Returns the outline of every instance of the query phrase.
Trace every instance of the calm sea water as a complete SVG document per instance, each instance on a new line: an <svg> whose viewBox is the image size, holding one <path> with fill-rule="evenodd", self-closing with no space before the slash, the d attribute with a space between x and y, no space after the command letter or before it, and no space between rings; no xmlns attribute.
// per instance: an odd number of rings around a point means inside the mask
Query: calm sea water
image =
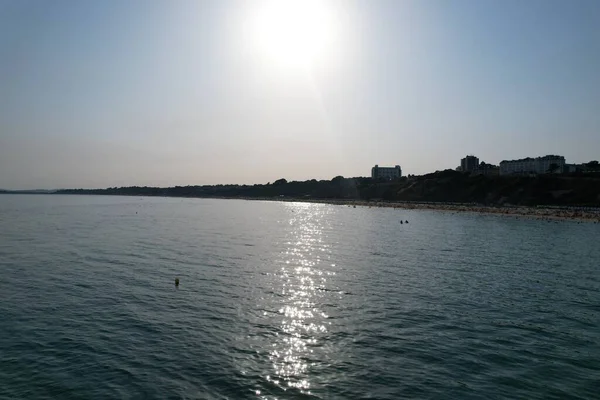
<svg viewBox="0 0 600 400"><path fill-rule="evenodd" d="M0 203L0 399L513 399L600 399L600 225L436 212L252 201L86 196L2 195ZM179 277L181 284L176 290L174 278Z"/></svg>

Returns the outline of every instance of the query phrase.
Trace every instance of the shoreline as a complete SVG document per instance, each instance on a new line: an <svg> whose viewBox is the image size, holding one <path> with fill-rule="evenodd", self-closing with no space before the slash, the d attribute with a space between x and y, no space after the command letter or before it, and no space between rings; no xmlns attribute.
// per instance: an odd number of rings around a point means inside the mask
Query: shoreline
<svg viewBox="0 0 600 400"><path fill-rule="evenodd" d="M371 201L351 199L310 199L288 198L263 198L241 197L234 197L226 199L233 199L253 201L260 200L264 201L287 202L294 202L338 205L343 206L389 208L415 210L425 210L449 212L474 213L479 214L498 215L510 217L518 217L553 220L567 220L582 221L596 223L600 223L600 209L581 207L568 206L564 207L542 206L492 206L461 204L443 203L396 202L394 201Z"/></svg>
<svg viewBox="0 0 600 400"><path fill-rule="evenodd" d="M388 201L382 200L338 199L279 197L251 197L241 196L237 197L205 196L172 196L166 195L150 196L142 194L111 194L71 193L18 193L22 194L71 195L113 196L136 197L155 197L201 199L214 199L283 202L292 202L335 205L353 207L367 207L388 208L412 210L428 210L433 211L470 213L549 220L570 220L582 222L600 223L600 207L562 206L490 206L474 204L433 202Z"/></svg>

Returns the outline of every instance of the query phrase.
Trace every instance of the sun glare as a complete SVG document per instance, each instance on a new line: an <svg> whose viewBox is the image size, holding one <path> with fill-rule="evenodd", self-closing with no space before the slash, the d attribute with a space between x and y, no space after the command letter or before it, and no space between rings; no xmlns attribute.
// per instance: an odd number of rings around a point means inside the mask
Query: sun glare
<svg viewBox="0 0 600 400"><path fill-rule="evenodd" d="M250 19L247 34L251 36L252 45L269 61L291 67L301 67L311 65L321 57L332 43L335 35L335 26L332 9L328 8L329 1L325 0L264 0Z"/></svg>

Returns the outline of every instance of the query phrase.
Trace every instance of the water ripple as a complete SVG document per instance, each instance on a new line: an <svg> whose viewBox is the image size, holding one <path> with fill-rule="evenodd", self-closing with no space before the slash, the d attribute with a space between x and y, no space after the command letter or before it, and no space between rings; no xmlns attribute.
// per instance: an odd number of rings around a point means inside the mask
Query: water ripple
<svg viewBox="0 0 600 400"><path fill-rule="evenodd" d="M396 399L401 398L446 399L593 399L600 393L600 279L596 268L600 264L599 225L564 222L560 225L490 216L454 215L431 211L356 208L315 204L204 200L69 196L0 196L3 227L0 233L0 399L92 398L171 399Z"/></svg>

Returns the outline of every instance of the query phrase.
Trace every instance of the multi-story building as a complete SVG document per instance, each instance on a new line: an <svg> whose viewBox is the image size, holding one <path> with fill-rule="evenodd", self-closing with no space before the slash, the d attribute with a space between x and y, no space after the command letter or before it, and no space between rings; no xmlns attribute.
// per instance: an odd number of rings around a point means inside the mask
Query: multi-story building
<svg viewBox="0 0 600 400"><path fill-rule="evenodd" d="M583 170L582 165L574 164L565 164L563 171L563 173L573 173L580 172Z"/></svg>
<svg viewBox="0 0 600 400"><path fill-rule="evenodd" d="M469 155L462 159L461 160L461 170L464 172L471 172L477 170L479 165L479 158L471 155Z"/></svg>
<svg viewBox="0 0 600 400"><path fill-rule="evenodd" d="M531 158L530 157L517 160L504 161L500 162L500 175L521 174L539 174L552 173L556 172L559 173L563 171L565 167L565 158L562 156L552 155L548 155L543 157Z"/></svg>
<svg viewBox="0 0 600 400"><path fill-rule="evenodd" d="M391 180L396 179L402 176L401 166L397 165L394 167L382 167L375 165L371 171L371 177L374 179L384 179Z"/></svg>

